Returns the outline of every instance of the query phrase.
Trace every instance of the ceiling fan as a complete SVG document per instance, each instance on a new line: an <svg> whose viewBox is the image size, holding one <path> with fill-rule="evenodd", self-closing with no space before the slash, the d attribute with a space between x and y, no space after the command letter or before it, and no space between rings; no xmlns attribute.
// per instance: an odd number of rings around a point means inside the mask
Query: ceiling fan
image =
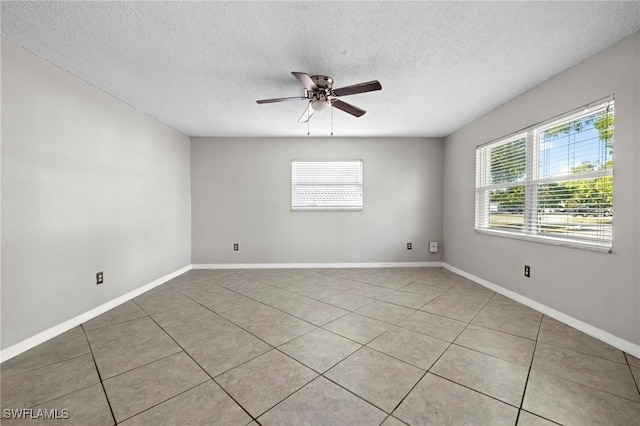
<svg viewBox="0 0 640 426"><path fill-rule="evenodd" d="M298 121L300 123L308 122L314 112L324 110L330 107L334 107L350 114L356 117L361 117L367 111L336 98L361 93L380 90L382 89L380 82L376 80L339 88L333 90L333 78L322 75L315 75L311 76L302 72L291 72L301 83L304 87L304 96L257 100L258 104L272 103L288 101L305 100L308 102L308 106Z"/></svg>

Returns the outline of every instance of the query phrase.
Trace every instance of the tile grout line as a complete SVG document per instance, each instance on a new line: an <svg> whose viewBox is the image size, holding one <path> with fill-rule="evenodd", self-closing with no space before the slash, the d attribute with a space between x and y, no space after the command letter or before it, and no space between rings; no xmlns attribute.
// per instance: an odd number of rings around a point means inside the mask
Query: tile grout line
<svg viewBox="0 0 640 426"><path fill-rule="evenodd" d="M150 317L153 322L170 338L171 338L182 351L184 353L208 376L211 380L231 398L252 420L256 420L237 400L230 395L224 387L219 384L211 374L195 360L187 350L181 345L163 328L154 319ZM196 387L201 385L207 381L205 381L182 392L158 403L150 407L143 411L144 412L176 397L177 396L195 388ZM253 358L254 359L263 354L260 354ZM140 413L135 414L139 415ZM250 360L245 362L249 362Z"/></svg>
<svg viewBox="0 0 640 426"><path fill-rule="evenodd" d="M343 359L335 364L330 368L325 371L325 372L319 375L323 377L336 385L366 402L371 405L381 410L382 412L387 414L387 417L385 419L391 416L392 414L398 407L406 398L417 385L426 375L429 371L436 363L453 343L453 341L451 342L446 342L450 344L447 347L440 355L431 365L431 367L429 367L429 370L425 371L407 393L393 409L388 414L386 411L374 404L346 388L330 379L330 378L325 376L324 374L331 370L333 368L338 364L362 349L362 348L366 347L369 349L390 357L406 364L412 366L416 368L420 368L412 365L389 355L383 353L367 346L371 341L375 340L378 336L370 340L370 341L363 345L363 344L359 342L357 342L345 336L340 335L329 330L325 329L321 327L323 330L328 331L341 337L346 338L358 344L362 345L362 346L355 351L348 355ZM456 286L456 284L454 284L439 295L434 298L428 302L427 303L427 304L438 298L439 297L443 294L447 293L450 290ZM471 320L472 321L475 317L486 305L493 297L496 293L494 291L494 293L483 305L474 316ZM465 330L470 323L470 320L467 324L453 340L454 340ZM411 315L416 312L420 310L418 309L414 309L414 311ZM356 310L352 310L354 311L349 311L352 313L357 313ZM397 324L389 324L392 326L397 326ZM371 299L375 301L379 299L372 298ZM387 332L388 330L384 331L386 332L381 333L381 335ZM363 297L367 297L369 296L359 295ZM293 358L296 362L301 362L297 360L296 360ZM406 288L406 285L412 284L410 283L405 285ZM370 283L366 283L365 281L365 285ZM397 292L400 289L396 289ZM371 285L376 285L374 284L370 284ZM443 318L447 318L449 317L445 317ZM331 320L329 323L332 322ZM287 355L288 357L288 354L284 354ZM473 390L476 392L478 391ZM290 396L294 394L289 395ZM438 314L433 314L436 315ZM294 340L296 339L291 339Z"/></svg>
<svg viewBox="0 0 640 426"><path fill-rule="evenodd" d="M397 326L397 324L390 323L358 313L356 310L350 310L338 307L339 308L347 311L347 313L324 324L319 326L273 306L256 299L254 299L241 293L239 293L232 289L226 289L241 296L246 297L257 303L259 303L269 308L279 311L280 313L288 315L305 322L316 328L293 338L277 346L272 345L235 322L223 315L225 312L217 313L210 308L198 301L194 299L190 296L183 293L180 290L174 289L184 296L206 309L225 320L228 321L238 327L272 347L277 348L286 344L296 339L319 329L330 332L338 336L349 340L355 343L365 346L375 338L364 344L354 340L346 336L341 335L328 329L324 328L326 325L345 317L350 314L356 314L363 317L376 320L392 326ZM414 314L418 310L412 309L415 311L406 317ZM272 285L266 284L265 285L273 287ZM221 287L223 287L217 284L213 284ZM259 283L261 282L254 280L252 280ZM377 299L370 298L374 301ZM241 304L238 308L242 308ZM328 304L328 305L335 306L335 305ZM232 309L226 312L228 312L234 309Z"/></svg>
<svg viewBox="0 0 640 426"><path fill-rule="evenodd" d="M328 302L324 301L327 299L331 297L338 296L336 295L332 296L330 296L324 299L320 300L321 302L334 307L345 310L351 313L356 311ZM366 298L371 300L371 302L367 302L366 304L357 307L356 310L369 305L376 301L376 299L370 298L370 297L353 294L354 296L358 296ZM346 291L341 292L346 294Z"/></svg>
<svg viewBox="0 0 640 426"><path fill-rule="evenodd" d="M87 333L89 333L109 327L118 325L134 321L139 320L146 317L150 317L150 315L140 308L144 314L144 315L137 318L134 318L116 322L102 326L94 328L87 330L84 331ZM84 325L85 323L79 325L82 325L84 330ZM132 299L131 302L135 303ZM136 304L136 306L138 306L139 307L140 306Z"/></svg>
<svg viewBox="0 0 640 426"><path fill-rule="evenodd" d="M451 345L460 348L479 354L492 358L505 362L512 365L524 368L528 368L527 366L507 359L503 358L499 356L487 353L475 348L468 347L463 345L459 343L452 342Z"/></svg>
<svg viewBox="0 0 640 426"><path fill-rule="evenodd" d="M623 399L627 401L633 402L640 405L640 400L635 400L628 397L617 394L610 391L587 384L575 381L575 380L548 372L544 370L539 371L544 374L560 380L569 382L579 386L583 387L610 395L617 398ZM600 360L607 361L614 364L622 364L606 359L587 354L584 354L565 347L550 345L544 342L539 342L540 344L562 349L577 353L577 354L594 358L598 358ZM632 380L634 380L634 377L631 371Z"/></svg>
<svg viewBox="0 0 640 426"><path fill-rule="evenodd" d="M82 356L89 355L91 351L77 355L64 359L57 361L51 364L43 365L15 374L5 377L0 378L0 383L5 380L7 380L27 374L33 373L37 371L45 368L52 367L65 362L82 357Z"/></svg>
<svg viewBox="0 0 640 426"><path fill-rule="evenodd" d="M138 366L125 371L120 372L112 376L106 378L105 381L108 381L114 378L118 377L135 370L139 368L147 366L154 363L165 359L178 354L181 352L179 351L175 352L167 355L165 355L152 361L146 362Z"/></svg>
<svg viewBox="0 0 640 426"><path fill-rule="evenodd" d="M454 384L458 385L480 395L487 397L493 400L509 406L517 410L519 410L518 406L504 401L496 397L483 392L473 388L469 386L455 381L455 380L448 378L436 373L429 371L429 373L435 376Z"/></svg>
<svg viewBox="0 0 640 426"><path fill-rule="evenodd" d="M331 333L342 338L349 340L357 344L361 345L361 348L352 353L348 355L340 361L327 370L328 371L336 365L355 353L364 347L384 355L408 365L422 370L422 368L406 362L393 356L377 350L368 346L367 345L377 338L389 331L389 329L385 330L384 332L370 340L367 343L363 344L350 338L346 336L341 335L330 330L324 328L325 325L338 320L343 317L352 313L360 315L364 317L380 321L393 327L400 327L409 331L416 332L415 330L412 330L397 324L391 323L374 318L358 313L357 310L349 310L345 309L348 313L340 317L330 321L325 324L321 326L317 326L311 322L310 324L319 328L323 330ZM174 288L177 291L186 297L217 315L239 327L248 333L257 338L263 341L277 350L278 348L311 332L316 330L310 331L294 338L276 347L274 347L267 342L242 327L236 323L216 312L179 290ZM244 294L238 292L234 289L231 289L219 284L206 284L209 285L215 285L228 290L232 292L241 296L246 297L256 302L264 305L268 307L279 311L282 313L295 317L296 316L289 313L278 308L261 301L253 298ZM277 289L287 291L294 294L298 294L298 293L269 284L250 277L245 277L239 274L242 278L247 279L262 285L271 287ZM496 294L494 291L491 296L483 305L474 316L454 339L455 340L468 326L473 319L486 305ZM365 281L361 281L351 280L352 281L362 283L357 286L364 284L371 285L391 290L391 292L398 291L401 289L393 289L375 284L369 283ZM422 306L424 306L431 302L455 287L460 283L456 283L446 289L439 295L435 297L431 300ZM440 356L442 356L446 351L454 342L446 342L446 340L439 339L432 336L421 333L419 333L435 339L440 340L449 344ZM282 353L291 358L295 361L304 365L314 371L316 371L312 368L283 352L279 350ZM410 316L419 311L419 309L417 309L406 307L407 309L411 309L415 311L403 319L403 320ZM370 298L372 301L372 303L380 300L369 296L359 295L360 296ZM431 314L438 316L449 319L452 319L443 315L435 314ZM403 288L410 284L416 281L411 281L400 288ZM440 357L437 358L431 366L435 365L435 364ZM350 291L348 290L343 290L342 293ZM456 321L464 322L466 321L457 320ZM424 377L423 373L420 380ZM397 305L397 306L405 307L401 305ZM245 364L247 361L239 365ZM412 292L407 294L413 294ZM308 321L301 319L306 322ZM481 353L483 352L475 351ZM318 300L321 301L322 299ZM241 307L242 305L238 306ZM361 307L357 308L360 309Z"/></svg>
<svg viewBox="0 0 640 426"><path fill-rule="evenodd" d="M389 415L393 415L400 406L413 391L429 372L429 371L432 367L438 361L436 360L429 368L429 369L424 372L416 382L405 394L389 413ZM446 353L446 348L441 355L437 358L439 359L445 351Z"/></svg>
<svg viewBox="0 0 640 426"><path fill-rule="evenodd" d="M443 350L443 351L437 358L429 367L428 369L424 369L424 368L416 365L409 362L396 357L396 356L389 354L368 345L391 330L387 330L365 344L362 346L379 353L401 362L415 368L428 372L435 363L441 356L454 342L449 342L426 335L420 334L433 339L438 340L448 344L447 348ZM415 332L419 335L420 333Z"/></svg>
<svg viewBox="0 0 640 426"><path fill-rule="evenodd" d="M252 358L226 371L221 373L214 377L194 359L188 351L181 345L153 318L149 314L148 316L167 336L173 340L176 344L196 365L203 370L206 375L210 377L210 380L216 384L221 389L254 421L258 422L240 403L227 392L227 390L218 383L215 378L238 366L243 365L260 356L274 349L274 347L265 341L250 333L246 330L205 306L183 293L179 290L172 287L171 288L190 300L206 309L222 319L230 322L244 331L257 338L272 348L263 353L259 354ZM204 382L197 385L156 404L129 418L131 418L172 399L201 385L207 382ZM172 354L159 359L163 359L176 354ZM157 360L146 364L147 365L159 360ZM200 344L193 347L201 346Z"/></svg>
<svg viewBox="0 0 640 426"><path fill-rule="evenodd" d="M421 310L426 306L437 300L441 297L448 293L456 287L460 283L456 283L447 289L443 292L432 299L416 310L422 312L429 314L436 315L445 318L467 323L467 325L471 323L482 309L484 309L486 305L490 302L497 293L491 290L488 290L494 293L488 298L486 302L484 302L480 308L473 316L468 322L467 321L456 318L449 317L443 314L435 313L427 311Z"/></svg>
<svg viewBox="0 0 640 426"><path fill-rule="evenodd" d="M591 354L593 353L588 353L569 347L543 341L540 341L541 344L570 351L585 356L599 359L600 360L606 361L617 364L622 365L628 365L627 361L623 362L617 361L597 355ZM625 352L620 350L624 356Z"/></svg>
<svg viewBox="0 0 640 426"><path fill-rule="evenodd" d="M322 328L306 321L304 321L311 325L315 328L306 332L287 341L277 346L273 345L262 338L256 335L247 329L228 318L222 315L222 313L218 313L214 311L210 308L187 295L180 293L185 297L193 301L193 302L206 309L215 315L239 328L245 332L269 346L274 349L287 343L298 338L310 333L318 329ZM280 311L280 313L293 316L289 314L276 308L274 308L259 301L255 302L260 303L270 308ZM158 325L166 334L170 334L167 331L158 324ZM207 343L202 343L202 344L194 346L194 348L203 345ZM254 359L263 354L260 354L251 359ZM216 377L225 373L221 373L218 375L214 377ZM239 365L241 365L249 361L246 361Z"/></svg>
<svg viewBox="0 0 640 426"><path fill-rule="evenodd" d="M381 422L379 426L382 426L389 418L393 418L393 420L394 420L400 423L400 424L409 426L409 424L404 421L392 416L392 414L387 414L387 415L383 421Z"/></svg>
<svg viewBox="0 0 640 426"><path fill-rule="evenodd" d="M379 351L373 348L368 347L367 344L376 339L376 337L364 345L358 342L352 341L362 346L341 359L323 372L319 373L311 367L305 364L301 361L294 358L288 354L281 351L277 348L275 349L292 359L294 361L303 365L318 374L318 376L303 386L304 387L321 377L336 385L367 403L377 408L387 415L383 421L384 422L392 414L386 411L372 402L359 395L328 377L324 375L339 364L355 354L365 348L376 352L418 369L422 370L422 368L418 367L392 356ZM302 388L300 388L286 397L285 400L291 397ZM275 405L269 408L265 413L275 407ZM418 382L424 377L424 373L418 381ZM387 332L385 330L381 335ZM284 401L284 400L278 403L278 404Z"/></svg>
<svg viewBox="0 0 640 426"><path fill-rule="evenodd" d="M340 384L329 377L325 376L326 372L327 373L347 358L362 350L366 346L362 346L362 347L358 349L346 357L338 363L337 363L320 375L324 378L337 386L353 395L383 412L388 416L390 415L393 410L390 412L385 411L385 410L372 402L367 400L362 396L357 394L353 391Z"/></svg>
<svg viewBox="0 0 640 426"><path fill-rule="evenodd" d="M539 414L534 413L525 409L522 409L518 412L524 412L536 417L543 419L555 425L557 425L564 426L564 425L548 418L543 416ZM518 426L517 423L516 426Z"/></svg>
<svg viewBox="0 0 640 426"><path fill-rule="evenodd" d="M33 409L38 406L48 403L57 399L65 397L82 390L88 389L98 384L97 382L92 384L88 385L71 391L61 395L59 395L45 401L35 403L25 408ZM82 357L83 356L89 355L89 353L85 353L76 357L70 358L60 362L63 362ZM51 364L50 366L58 364ZM11 377L16 377L15 375Z"/></svg>
<svg viewBox="0 0 640 426"><path fill-rule="evenodd" d="M486 306L496 293L494 291L494 295L491 296L465 326L456 336L448 345L419 379L396 405L389 415L391 415L395 412L421 381L422 381L427 374L429 374L434 365L438 362L447 351L454 343L454 342L460 335L469 325L482 309ZM455 285L451 287L452 289ZM447 292L441 293L443 294Z"/></svg>
<svg viewBox="0 0 640 426"><path fill-rule="evenodd" d="M367 343L363 344L350 338L346 336L341 335L330 330L324 328L324 325L328 324L341 318L352 313L357 313L354 311L348 311L348 313L340 317L328 322L321 326L317 326L304 320L303 321L307 322L317 328L312 330L311 330L296 337L277 346L274 346L269 343L256 335L252 333L248 330L229 319L215 312L206 306L202 304L196 300L185 294L180 292L179 290L176 290L189 299L218 316L240 328L254 337L262 341L274 349L278 350L281 353L289 357L295 361L301 364L315 372L315 370L309 366L294 358L278 349L282 346L292 341L302 337L310 333L319 329L325 331L342 338L346 339L359 345L362 347L358 349L339 361L338 363L343 361L347 358L355 353L379 336L377 336L369 341ZM232 368L224 372L219 374L214 377L218 377L223 374L227 372L256 358L260 356L265 354L263 353ZM289 315L292 315L285 312L279 309L266 304L263 302L254 299L250 299L269 307L278 310L282 313ZM159 327L168 334L162 327L158 324ZM371 318L360 314L357 314L367 318ZM330 367L329 369L333 368L337 363ZM235 293L247 297L240 293ZM384 330L386 331L380 334L384 334L388 330ZM389 324L393 326L393 324L387 323L384 324ZM228 289L231 291L235 292L234 290ZM405 363L403 360L398 360ZM319 373L321 375L325 373ZM252 280L258 282L260 281ZM217 285L216 283L212 285ZM388 356L390 355L384 354ZM413 365L407 363L409 365ZM212 377L212 379L216 379Z"/></svg>
<svg viewBox="0 0 640 426"><path fill-rule="evenodd" d="M315 324L310 323L304 319L303 321L307 322L312 325L316 328L300 335L292 339L277 346L274 346L244 328L231 320L215 312L206 306L197 301L184 293L180 293L184 296L188 298L203 307L209 310L229 322L240 328L254 337L262 341L266 344L273 348L271 350L276 350L286 356L317 373L313 368L294 358L288 354L278 349L284 345L292 341L302 337L310 333L319 329L328 332L341 338L344 338L361 346L355 351L349 354L325 371L325 372L329 370L339 363L343 361L350 356L364 347L373 340L376 338L372 339L365 344L363 344L345 336L340 335L330 330L323 328L323 326L337 320L356 311L352 311L346 310L348 313L340 317L326 323L322 326L315 326ZM268 307L278 310L282 313L293 316L293 315L289 314L286 312L260 301L255 299L253 299L240 293L238 293L231 289L227 289L233 292L242 296L247 297L251 299ZM258 357L270 351L263 353L232 368L226 371L215 376L218 377L226 372L245 364ZM319 375L324 377L323 374L325 373L318 373ZM252 280L258 283L260 282L256 280ZM211 378L215 381L214 376ZM162 330L168 334L164 329ZM162 328L159 324L157 325ZM272 408L274 407L270 407L269 410ZM269 285L268 283L264 285ZM216 285L218 284L213 284ZM276 288L278 287L273 287ZM180 290L175 290L178 291ZM407 364L410 365L412 364Z"/></svg>
<svg viewBox="0 0 640 426"><path fill-rule="evenodd" d="M166 402L171 400L192 390L207 383L213 380L206 380L206 381L180 392L169 398L151 406L133 415L122 420L119 424L129 420L142 414Z"/></svg>
<svg viewBox="0 0 640 426"><path fill-rule="evenodd" d="M527 337L523 336L509 332L500 330L483 325L477 324L470 324L470 325L492 331L500 333L505 334L511 337L515 337L527 340L530 342L534 342L537 340ZM444 317L447 318L449 317Z"/></svg>
<svg viewBox="0 0 640 426"><path fill-rule="evenodd" d="M326 299L336 295L329 296L321 299L318 299L296 292L271 284L259 281L250 277L249 279L257 283L294 294L312 299L316 302L326 303L326 304L337 307L344 310L351 312L355 312L362 307L370 305L376 301L380 301L406 308L415 310L419 310L419 308L414 308L408 307L390 302L385 301L376 297L368 296L356 293L352 294L371 299L373 301L366 305L359 307L355 310L351 310L323 301ZM218 284L214 284L241 296L246 297L254 301L275 309L316 326L316 325L307 320L285 311L278 307L276 307L260 300L251 297L239 292L234 289L231 289ZM390 294L400 290L405 287L415 282L416 281L412 281L399 288L395 289L374 284L366 282L351 280L352 281L360 284L349 289L345 290L341 290L335 295L348 292L359 286L364 284L368 285L372 285L378 287L390 290ZM421 306L422 307L436 299L438 297L445 293L455 286L455 284L448 288L449 289L444 289L443 293L435 297ZM199 303L194 299L180 291L181 290L175 289L180 293L194 301L194 302ZM328 322L331 322L342 317L337 318ZM308 304L314 303L313 301ZM385 294L385 298L386 296L389 294ZM407 293L410 294L415 294L413 293ZM205 307L207 306L200 304ZM346 314L342 316L349 315Z"/></svg>
<svg viewBox="0 0 640 426"><path fill-rule="evenodd" d="M629 365L626 359L626 354L624 351L614 348L615 349L621 352L625 361L623 362L614 360L603 356L597 355L576 349L571 347L565 346L555 343L551 343L543 341L540 341L542 344L571 351L579 354L595 358L602 360L611 362L623 365ZM547 315L542 314L545 316Z"/></svg>
<svg viewBox="0 0 640 426"><path fill-rule="evenodd" d="M448 288L443 292L435 297L424 305L421 307L423 307L435 301L441 297L448 293L455 287L460 283L458 282ZM488 301L483 305L484 306L480 309L484 308L484 307ZM493 294L489 299L493 298ZM495 291L494 294L495 296Z"/></svg>
<svg viewBox="0 0 640 426"><path fill-rule="evenodd" d="M532 355L529 367L526 378L521 400L519 406L515 424L517 425L520 417L520 415L523 409L523 405L529 381L534 360L541 328L542 328L542 323L544 319L544 314L542 314L539 323L535 341Z"/></svg>
<svg viewBox="0 0 640 426"><path fill-rule="evenodd" d="M211 376L192 356L171 336L169 334L166 330L156 323L165 333L169 335L197 365L236 403L241 408L249 415L251 419L260 425L258 418L307 385L322 375L313 370L313 369L278 349L278 347L282 346L317 329L314 329L300 335L276 347L275 347L229 319L216 312L189 296L174 288L178 292L189 299L223 319L229 322L259 340L263 342L268 346L272 348L271 349L237 365L215 376ZM278 402L256 417L252 416L236 399L231 396L227 390L216 381L215 377L219 377L227 372L239 367L273 350L277 351L285 356L302 365L318 375L309 382L306 383L282 400ZM214 284L206 284L209 285L216 285L237 294L255 301L273 309L278 310L282 313L291 315L287 313L258 300L249 297L230 289ZM249 278L251 280L260 283L259 281ZM264 284L276 288L278 288L268 284Z"/></svg>
<svg viewBox="0 0 640 426"><path fill-rule="evenodd" d="M96 362L95 356L93 352L93 349L88 338L87 333L82 323L80 326L90 351L91 355L100 383L102 389L110 411L114 424L115 426L118 422L116 420L114 412L112 407L111 402L105 388L103 379Z"/></svg>
<svg viewBox="0 0 640 426"><path fill-rule="evenodd" d="M625 352L623 350L623 355L635 384L639 394L640 394L640 377L636 377L633 372L632 367L629 361L629 358Z"/></svg>
<svg viewBox="0 0 640 426"><path fill-rule="evenodd" d="M318 379L322 375L317 374L314 378L300 386L300 387L294 390L294 391L272 405L257 416L255 418L251 416L253 420L261 424L258 420L258 418L264 415L277 406L314 381ZM314 373L316 373L315 371L307 367L307 366L292 358L295 362L299 363L310 370ZM279 351L277 351L290 358L288 355ZM221 388L223 387L219 385ZM276 350L278 349L273 349Z"/></svg>
<svg viewBox="0 0 640 426"><path fill-rule="evenodd" d="M338 289L334 287L329 287L331 286L327 287L332 290L335 290L337 293L327 296L320 298L310 296L307 294L302 293L298 291L294 291L287 288L276 285L271 285L272 287L291 292L291 293L296 294L300 296L307 297L315 300L316 301L321 301L327 298L329 298L346 291L348 291L355 287L355 286L346 290L342 289Z"/></svg>
<svg viewBox="0 0 640 426"><path fill-rule="evenodd" d="M235 294L246 298L275 310L279 311L281 313L288 315L305 322L315 327L319 327L305 319L300 318L281 309L268 304L262 301L238 292L234 289L230 289L222 286L219 286ZM226 317L221 314L234 310L235 308L240 308L244 305L240 305L229 310L224 312L218 313L212 309L194 299L190 296L185 294L178 290L177 291L184 296L203 307L209 310L215 314L231 322L239 327L240 326ZM263 284L266 286L285 291L289 291L267 284ZM321 300L312 299L315 301L308 304L311 304ZM300 296L299 294L293 292L289 292L291 293ZM253 280L254 281L261 284L259 281ZM300 306L306 306L305 304Z"/></svg>

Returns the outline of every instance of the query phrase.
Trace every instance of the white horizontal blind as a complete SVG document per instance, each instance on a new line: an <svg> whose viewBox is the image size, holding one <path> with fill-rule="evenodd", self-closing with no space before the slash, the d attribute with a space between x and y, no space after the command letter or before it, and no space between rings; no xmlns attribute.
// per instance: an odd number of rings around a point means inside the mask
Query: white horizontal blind
<svg viewBox="0 0 640 426"><path fill-rule="evenodd" d="M476 228L498 228L502 230L510 230L518 232L523 229L524 221L526 165L527 148L526 134L522 133L478 148L476 154L477 161L476 172Z"/></svg>
<svg viewBox="0 0 640 426"><path fill-rule="evenodd" d="M480 146L476 149L476 230L581 247L608 250L612 247L613 207L613 145L614 101L610 99L526 129L516 135Z"/></svg>
<svg viewBox="0 0 640 426"><path fill-rule="evenodd" d="M291 204L292 210L363 210L363 160L293 160L291 164L291 177L292 181Z"/></svg>

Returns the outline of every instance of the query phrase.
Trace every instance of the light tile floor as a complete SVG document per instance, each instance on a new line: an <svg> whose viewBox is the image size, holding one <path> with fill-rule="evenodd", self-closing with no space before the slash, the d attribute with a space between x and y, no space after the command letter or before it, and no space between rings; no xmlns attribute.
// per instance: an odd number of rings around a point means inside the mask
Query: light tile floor
<svg viewBox="0 0 640 426"><path fill-rule="evenodd" d="M404 425L552 425L640 425L640 360L459 276L439 268L397 268L391 269L193 270L0 365L3 418L9 409L32 409L31 415L43 415L40 409L69 418L54 424L101 425ZM37 420L2 419L3 424L38 424Z"/></svg>

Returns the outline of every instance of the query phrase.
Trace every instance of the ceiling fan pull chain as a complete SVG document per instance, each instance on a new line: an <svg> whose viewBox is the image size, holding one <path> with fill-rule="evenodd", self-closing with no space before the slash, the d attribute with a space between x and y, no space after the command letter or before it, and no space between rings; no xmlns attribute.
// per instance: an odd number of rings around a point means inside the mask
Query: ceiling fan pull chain
<svg viewBox="0 0 640 426"><path fill-rule="evenodd" d="M307 125L308 129L307 136L311 135L310 134L310 108L311 103L309 103L309 106L307 110Z"/></svg>
<svg viewBox="0 0 640 426"><path fill-rule="evenodd" d="M333 108L330 104L331 122L331 136L333 136Z"/></svg>

